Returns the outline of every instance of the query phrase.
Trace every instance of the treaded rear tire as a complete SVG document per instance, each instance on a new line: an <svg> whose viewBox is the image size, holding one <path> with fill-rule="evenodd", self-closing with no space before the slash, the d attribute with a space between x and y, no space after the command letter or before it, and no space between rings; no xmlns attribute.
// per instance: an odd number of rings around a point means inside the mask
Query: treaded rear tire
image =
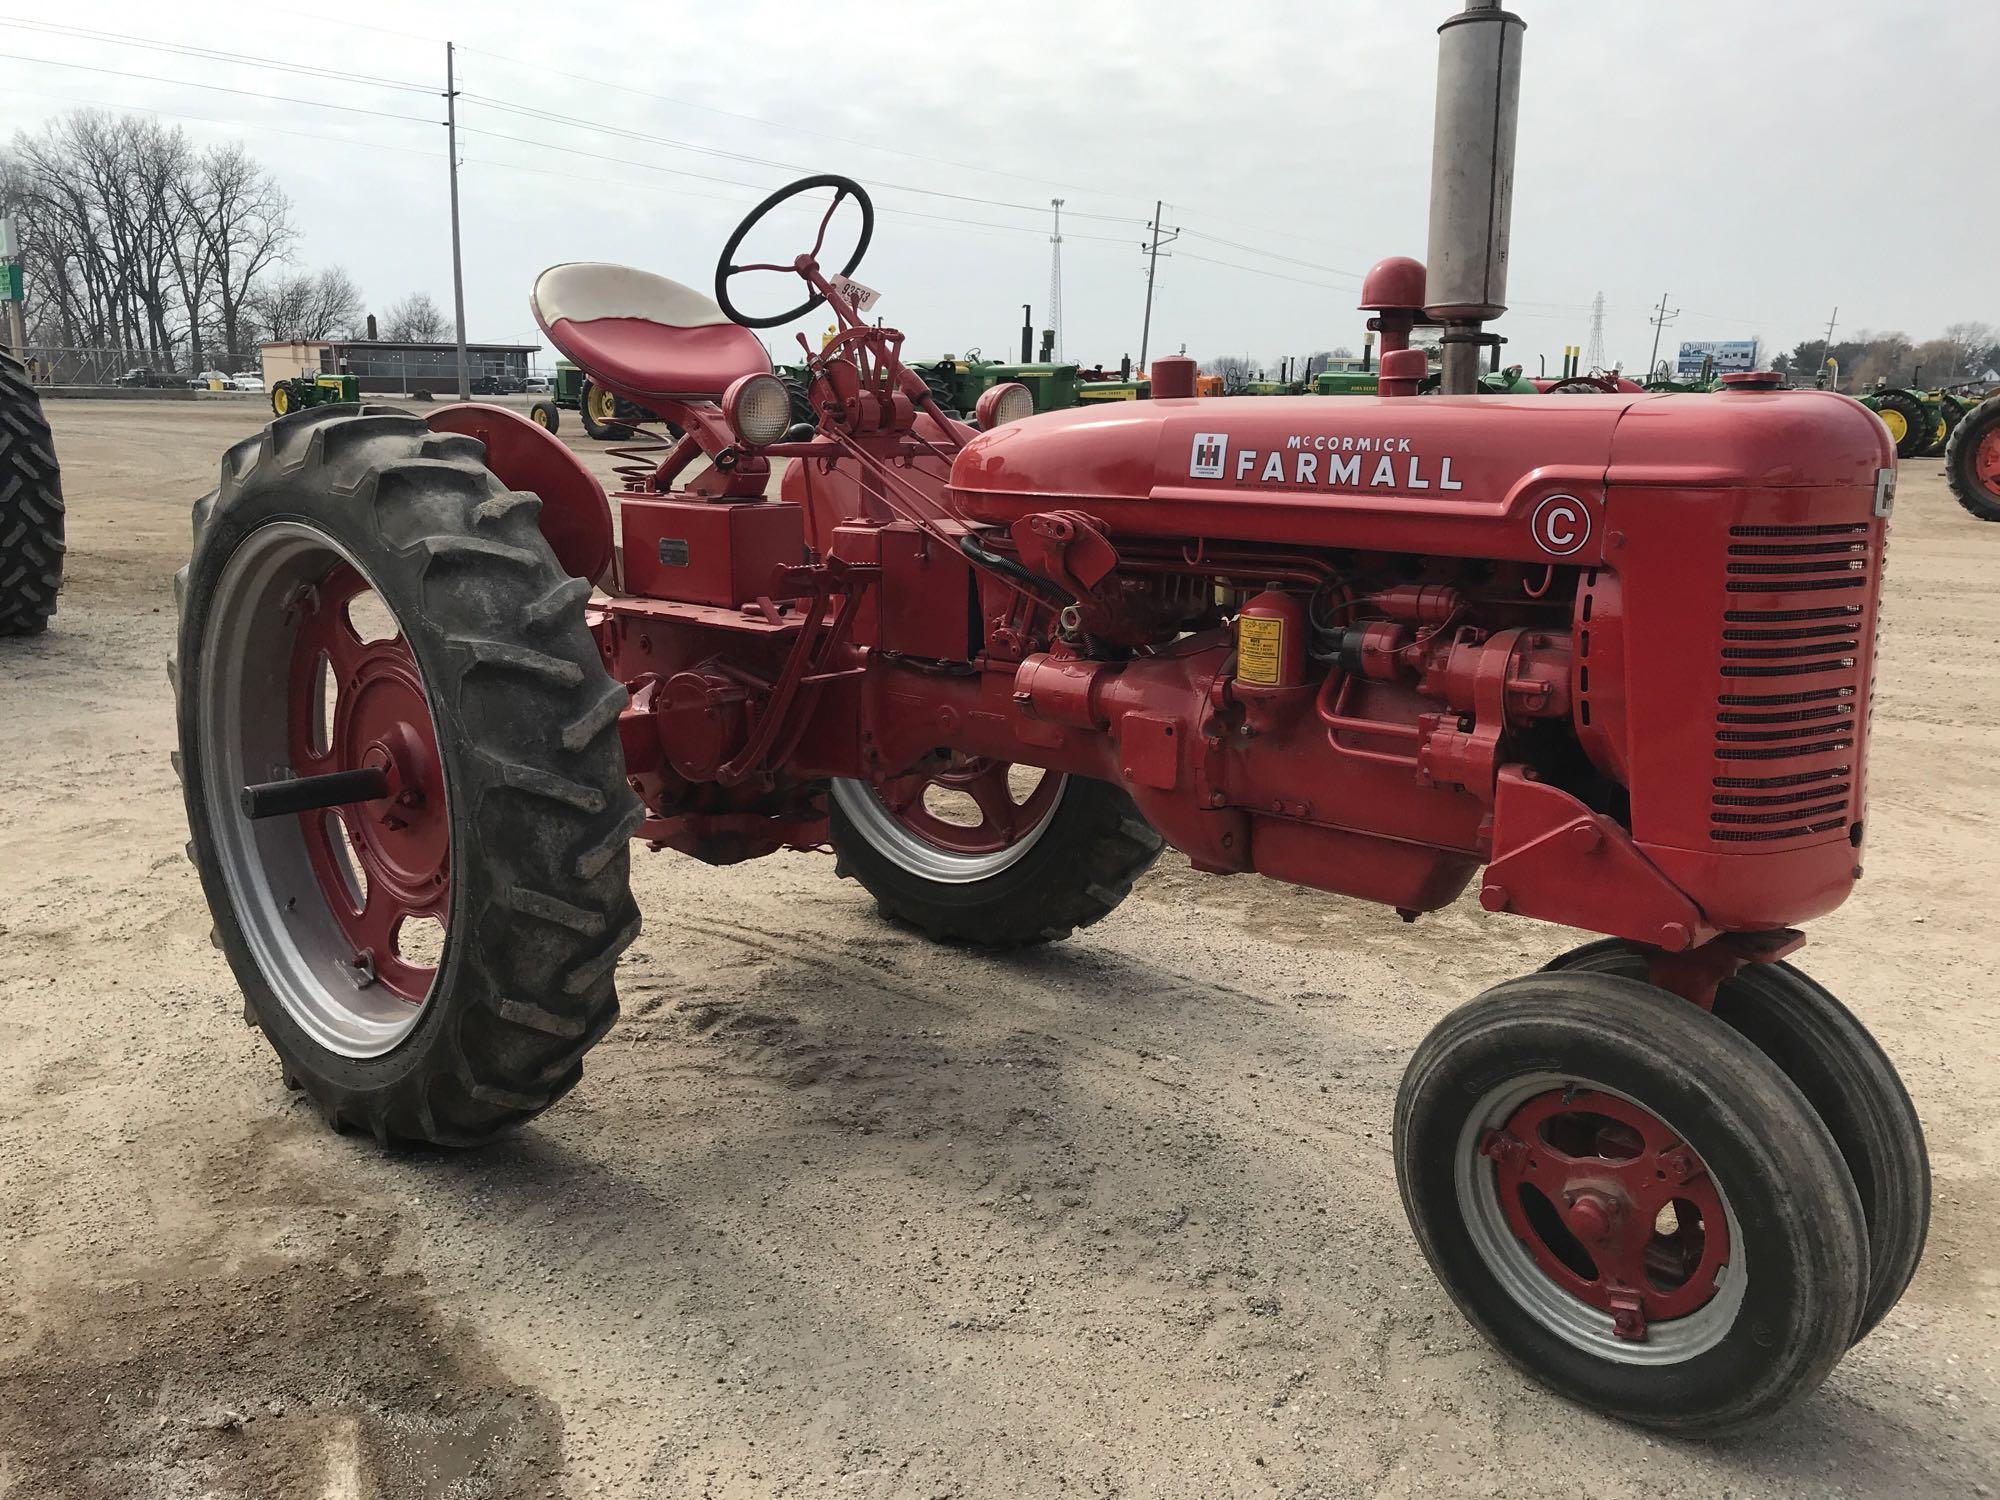
<svg viewBox="0 0 2000 1500"><path fill-rule="evenodd" d="M601 423L591 412L591 402L597 388L587 379L581 384L578 407L581 423L587 435L594 440L604 442L621 442L631 440L634 436L633 428L622 423ZM618 403L614 397L614 411Z"/></svg>
<svg viewBox="0 0 2000 1500"><path fill-rule="evenodd" d="M1896 411L1906 423L1903 437L1896 442L1895 449L1898 458L1905 459L1919 456L1935 431L1935 423L1924 404L1902 391L1887 391L1879 397L1879 409Z"/></svg>
<svg viewBox="0 0 2000 1500"><path fill-rule="evenodd" d="M1864 1339L1904 1294L1921 1260L1931 1211L1930 1169L1921 1122L1892 1061L1862 1023L1829 991L1789 963L1747 966L1719 988L1712 1014L1754 1043L1784 1071L1831 1133L1854 1180L1869 1233L1869 1293L1853 1341ZM1620 940L1607 938L1557 957L1544 971L1613 973L1644 982L1647 970L1645 958ZM1662 992L1662 1004L1686 1003Z"/></svg>
<svg viewBox="0 0 2000 1500"><path fill-rule="evenodd" d="M1945 463L1946 475L1954 496L1965 510L1982 521L2000 522L2000 495L1979 479L1975 466L1977 452L1985 437L2000 428L2000 397L1991 397L1964 413L1955 425L1946 446Z"/></svg>
<svg viewBox="0 0 2000 1500"><path fill-rule="evenodd" d="M564 575L538 530L536 496L508 491L484 464L479 441L438 433L398 408L335 406L298 411L225 454L219 488L194 505L194 559L175 579L180 615L176 692L190 852L216 920L215 936L246 997L246 1019L261 1028L279 1057L288 1083L309 1093L331 1126L365 1128L380 1139L475 1145L545 1109L580 1080L582 1056L616 1020L615 962L640 925L629 887L629 841L642 812L627 784L615 722L629 695L606 675L583 615L589 584ZM204 625L229 556L262 525L297 522L334 540L363 566L400 625L424 680L444 768L450 820L451 911L433 984L412 1031L380 1056L354 1058L319 1045L279 999L246 941L219 855L204 778L202 731Z"/></svg>
<svg viewBox="0 0 2000 1500"><path fill-rule="evenodd" d="M56 611L65 555L64 514L59 470L50 429L21 360L0 351L0 636L37 634L44 630Z"/></svg>
<svg viewBox="0 0 2000 1500"><path fill-rule="evenodd" d="M828 798L830 833L838 875L857 879L874 898L883 916L937 940L997 948L1014 948L1060 940L1102 919L1118 906L1164 847L1161 838L1141 817L1124 791L1108 783L1071 775L1034 846L1016 862L988 878L960 883L932 880L911 872L873 843L832 794Z"/></svg>

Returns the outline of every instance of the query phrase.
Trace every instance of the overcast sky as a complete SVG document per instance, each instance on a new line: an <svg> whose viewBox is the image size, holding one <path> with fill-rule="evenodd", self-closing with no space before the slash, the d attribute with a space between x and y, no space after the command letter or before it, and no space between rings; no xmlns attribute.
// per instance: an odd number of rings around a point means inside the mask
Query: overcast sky
<svg viewBox="0 0 2000 1500"><path fill-rule="evenodd" d="M876 313L908 332L911 352L1012 354L1024 302L1044 321L1049 288L1048 199L1065 197L1063 352L1086 363L1138 353L1145 283L1141 241L1156 198L1183 234L1160 266L1152 349L1259 359L1359 342L1358 274L1381 255L1424 255L1436 33L1457 0L1333 3L1040 0L946 6L888 0L560 5L522 0L342 7L368 26L264 2L108 0L59 11L0 0L9 42L0 53L0 135L82 103L160 113L202 140L243 137L254 145L294 199L300 265L343 264L378 312L413 289L450 303L450 258L441 100L434 95L24 29L23 19L442 87L444 39L459 41L468 331L475 339L536 341L525 297L538 269L565 259L623 260L707 289L726 233L761 193L807 171L842 171L869 186L882 213L860 279L886 294ZM1763 337L1779 348L1820 335L1837 304L1841 331L1898 329L1921 341L1960 318L2000 323L2000 209L1990 151L2000 132L2000 6L1989 0L1701 0L1673 5L1517 0L1527 24L1506 358L1527 364L1588 340L1591 297L1605 294L1607 359L1639 368L1652 345L1651 305L1682 309L1662 340Z"/></svg>

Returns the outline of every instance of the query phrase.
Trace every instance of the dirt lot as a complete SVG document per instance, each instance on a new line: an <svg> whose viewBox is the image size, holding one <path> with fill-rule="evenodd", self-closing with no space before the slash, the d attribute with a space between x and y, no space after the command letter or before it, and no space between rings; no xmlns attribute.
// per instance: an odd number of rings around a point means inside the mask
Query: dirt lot
<svg viewBox="0 0 2000 1500"><path fill-rule="evenodd" d="M51 634L0 646L0 1284L0 1496L43 1497L905 1496L1988 1495L2000 1490L2000 1113L1992 891L2000 884L2000 534L1952 505L1934 461L1905 469L1890 571L1866 882L1816 934L1805 963L1861 1011L1899 1062L1927 1125L1939 1194L1927 1260L1904 1303L1794 1418L1727 1445L1665 1443L1573 1410L1518 1377L1472 1335L1428 1274L1398 1208L1386 1142L1405 1055L1444 1008L1576 942L1570 933L1460 907L1408 929L1380 910L1250 879L1199 878L1170 856L1111 920L1057 949L1005 958L931 948L884 924L824 857L784 857L718 872L668 854L634 859L646 931L621 968L625 1015L564 1104L507 1143L474 1155L396 1153L329 1132L286 1089L208 937L169 756L170 573L186 558L189 502L212 483L219 451L264 419L256 404L60 403L52 410L70 504L70 583Z"/></svg>

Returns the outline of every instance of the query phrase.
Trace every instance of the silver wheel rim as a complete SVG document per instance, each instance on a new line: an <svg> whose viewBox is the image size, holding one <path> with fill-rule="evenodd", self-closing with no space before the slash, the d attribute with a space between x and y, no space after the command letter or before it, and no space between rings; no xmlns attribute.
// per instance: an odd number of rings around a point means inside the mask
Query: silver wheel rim
<svg viewBox="0 0 2000 1500"><path fill-rule="evenodd" d="M252 822L241 810L237 796L244 785L291 775L286 719L293 637L284 602L298 583L317 583L342 561L355 569L387 610L389 604L367 569L328 535L299 522L281 521L259 527L238 544L216 584L201 646L201 701L196 719L203 805L232 910L253 960L285 1011L318 1045L348 1058L373 1058L391 1050L414 1029L426 1009L366 980L350 963L351 946L335 922L311 865L298 818L276 817Z"/></svg>
<svg viewBox="0 0 2000 1500"><path fill-rule="evenodd" d="M1033 848L1051 825L1065 795L1067 776L1059 777L1047 810L1041 819L1007 847L982 854L946 850L918 836L898 819L868 782L835 777L831 783L832 795L854 828L875 850L912 875L941 883L964 884L989 878L1015 865Z"/></svg>
<svg viewBox="0 0 2000 1500"><path fill-rule="evenodd" d="M1581 1351L1619 1364L1656 1366L1683 1363L1716 1346L1733 1326L1748 1287L1744 1242L1736 1214L1719 1180L1713 1182L1727 1221L1731 1259L1718 1274L1717 1290L1710 1300L1685 1317L1648 1323L1641 1342L1618 1337L1610 1314L1573 1296L1544 1272L1509 1226L1495 1183L1495 1164L1478 1151L1485 1131L1502 1127L1529 1098L1571 1085L1619 1098L1676 1127L1649 1104L1601 1083L1571 1075L1540 1073L1508 1081L1488 1091L1468 1114L1456 1146L1454 1181L1458 1206L1473 1245L1501 1288L1542 1327Z"/></svg>

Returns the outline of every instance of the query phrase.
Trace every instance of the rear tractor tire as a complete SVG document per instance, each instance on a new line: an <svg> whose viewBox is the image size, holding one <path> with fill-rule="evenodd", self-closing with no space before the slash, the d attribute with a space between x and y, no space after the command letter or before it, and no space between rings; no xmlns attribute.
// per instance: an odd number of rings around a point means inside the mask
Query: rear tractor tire
<svg viewBox="0 0 2000 1500"><path fill-rule="evenodd" d="M537 527L538 499L503 487L471 437L438 434L396 407L334 405L289 415L227 452L218 489L195 504L193 561L175 578L180 617L174 680L189 844L230 967L290 1086L305 1090L330 1124L393 1140L474 1145L544 1109L579 1081L582 1057L617 1017L613 969L639 925L629 886L629 841L642 813L626 782L615 722L629 695L606 675L583 616L589 585L562 573ZM251 818L244 788L341 774L379 777L369 799Z"/></svg>
<svg viewBox="0 0 2000 1500"><path fill-rule="evenodd" d="M1124 791L1107 783L988 761L953 759L877 786L837 778L829 792L830 835L839 875L855 878L870 892L883 916L940 940L997 948L1021 947L1061 939L1111 913L1160 853L1163 841L1139 815Z"/></svg>
<svg viewBox="0 0 2000 1500"><path fill-rule="evenodd" d="M1657 989L1616 975L1580 971L1534 974L1498 986L1443 1019L1414 1054L1396 1102L1394 1149L1399 1190L1422 1251L1460 1310L1503 1356L1569 1399L1632 1423L1690 1436L1718 1436L1766 1420L1816 1389L1847 1349L1863 1314L1870 1264L1863 1209L1836 1142L1798 1089L1748 1038L1692 1004L1664 1004Z"/></svg>
<svg viewBox="0 0 2000 1500"><path fill-rule="evenodd" d="M633 428L618 420L622 404L614 394L586 379L581 386L578 408L584 431L594 440L605 442L620 442L632 440L634 434Z"/></svg>
<svg viewBox="0 0 2000 1500"><path fill-rule="evenodd" d="M0 351L0 637L42 633L55 612L63 575L65 519L59 472L50 429L23 363Z"/></svg>
<svg viewBox="0 0 2000 1500"><path fill-rule="evenodd" d="M1954 496L1965 510L1982 521L2000 522L2000 397L1992 397L1965 412L1955 425L1946 448L1945 471Z"/></svg>
<svg viewBox="0 0 2000 1500"><path fill-rule="evenodd" d="M1898 459L1917 457L1929 442L1935 429L1932 415L1922 402L1901 391L1890 391L1880 396L1877 414L1889 430Z"/></svg>

